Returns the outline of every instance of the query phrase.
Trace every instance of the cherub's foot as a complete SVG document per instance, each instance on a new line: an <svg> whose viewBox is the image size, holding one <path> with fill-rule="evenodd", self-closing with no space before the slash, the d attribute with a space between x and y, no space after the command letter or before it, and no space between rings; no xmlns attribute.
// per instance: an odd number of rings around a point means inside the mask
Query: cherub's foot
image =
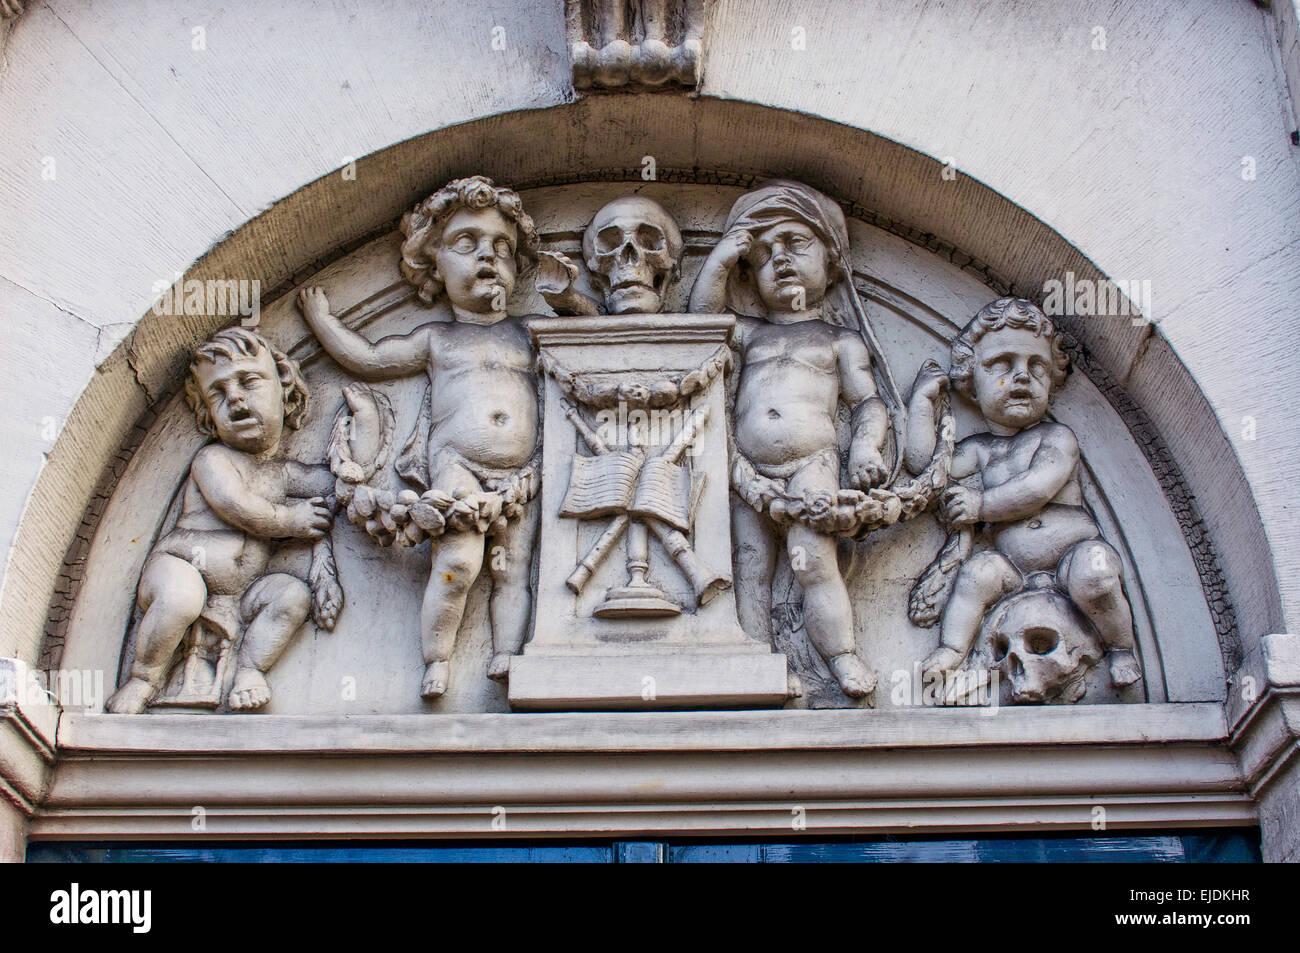
<svg viewBox="0 0 1300 953"><path fill-rule="evenodd" d="M835 656L828 660L829 667L845 695L854 698L862 698L874 691L877 681L875 673L870 669L852 651Z"/></svg>
<svg viewBox="0 0 1300 953"><path fill-rule="evenodd" d="M499 681L504 681L508 679L510 668L511 660L513 656L509 653L498 653L493 656L487 673L488 678Z"/></svg>
<svg viewBox="0 0 1300 953"><path fill-rule="evenodd" d="M133 677L107 700L106 709L109 713L126 714L140 714L146 710L156 691L155 687L144 679Z"/></svg>
<svg viewBox="0 0 1300 953"><path fill-rule="evenodd" d="M1133 653L1127 650L1110 652L1109 668L1111 680L1116 687L1123 687L1133 684L1142 677L1142 670Z"/></svg>
<svg viewBox="0 0 1300 953"><path fill-rule="evenodd" d="M442 696L448 688L450 672L450 665L448 661L440 661L436 660L427 664L421 688L421 695L428 700Z"/></svg>
<svg viewBox="0 0 1300 953"><path fill-rule="evenodd" d="M922 673L944 673L956 670L963 660L965 655L950 647L940 644L921 664Z"/></svg>
<svg viewBox="0 0 1300 953"><path fill-rule="evenodd" d="M230 709L239 711L256 709L266 704L271 699L271 690L262 672L254 668L239 668L236 673L228 699Z"/></svg>

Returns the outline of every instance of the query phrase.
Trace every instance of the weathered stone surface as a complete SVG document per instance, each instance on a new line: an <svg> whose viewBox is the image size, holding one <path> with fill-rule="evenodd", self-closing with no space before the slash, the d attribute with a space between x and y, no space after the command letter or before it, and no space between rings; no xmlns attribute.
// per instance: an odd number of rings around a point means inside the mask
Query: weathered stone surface
<svg viewBox="0 0 1300 953"><path fill-rule="evenodd" d="M1296 352L1284 328L1300 287L1294 261L1300 203L1286 83L1297 55L1294 3L1116 12L1112 4L941 6L884 4L847 15L839 4L712 3L699 97L590 93L574 103L564 9L489 2L465 9L411 4L358 33L352 9L313 7L309 16L231 11L205 24L182 12L123 19L109 4L42 4L0 24L0 107L14 118L0 148L0 244L0 305L22 315L3 342L26 366L10 379L18 453L8 459L0 515L23 512L0 591L0 652L113 674L142 564L197 443L174 396L192 350L231 316L146 314L158 280L246 278L264 283L264 332L335 397L351 382L321 359L286 291L307 281L327 286L341 318L372 336L409 331L417 306L402 292L394 255L396 218L440 182L479 168L520 187L533 214L553 224L546 248L581 260L580 235L602 204L633 187L658 199L683 230L683 283L667 292L670 309L686 311L686 291L719 236L729 202L774 174L806 181L845 205L856 252L853 280L902 380L936 357L970 314L997 294L1042 298L1051 278L1151 282L1146 321L1108 312L1064 316L1077 369L1055 411L1083 446L1082 497L1122 556L1149 700L1222 700L1224 675L1300 614L1300 552L1288 516L1300 455L1286 409L1299 397ZM297 640L275 669L290 687L275 712L413 711L422 657L397 633L375 654L343 631ZM896 604L944 538L931 522L882 531L847 567L855 617L872 616L872 665L904 675L919 646ZM380 581L364 599L409 618L429 566L420 553L384 554L381 572L363 526L340 528L339 573ZM471 593L454 669L486 669L493 656L483 582ZM438 711L503 710L505 689L477 678L445 695ZM1280 838L1292 815L1261 803L1272 857L1295 855ZM403 433L413 428L421 393L385 384ZM412 507L393 491L373 531L393 534ZM292 449L306 461L325 458L327 427L308 430ZM285 75L281 39L290 32L314 52ZM1281 767L1260 797L1282 806L1296 785ZM48 416L60 422L50 447L31 438ZM968 408L955 407L960 434L978 429ZM1087 700L1121 700L1098 678ZM546 309L531 292L511 313ZM360 37L377 52L357 71Z"/></svg>

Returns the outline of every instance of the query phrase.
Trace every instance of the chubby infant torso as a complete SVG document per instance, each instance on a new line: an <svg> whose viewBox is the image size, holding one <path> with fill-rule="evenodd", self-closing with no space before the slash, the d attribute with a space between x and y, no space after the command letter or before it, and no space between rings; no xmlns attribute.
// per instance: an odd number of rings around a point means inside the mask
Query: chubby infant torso
<svg viewBox="0 0 1300 953"><path fill-rule="evenodd" d="M841 393L836 340L841 330L817 319L784 326L742 316L737 323L742 363L735 407L735 436L739 451L758 465L782 465L836 446L836 414Z"/></svg>
<svg viewBox="0 0 1300 953"><path fill-rule="evenodd" d="M488 327L456 322L438 326L431 332L429 374L432 385L432 423L428 446L431 468L439 451L449 448L476 465L505 469L521 467L532 456L538 440L537 384L533 368L533 355L527 333L517 318L509 318Z"/></svg>
<svg viewBox="0 0 1300 953"><path fill-rule="evenodd" d="M994 543L1022 572L1053 571L1063 555L1081 541L1098 537L1100 532L1093 518L1084 507L1076 464L1065 484L1040 511L1022 518L994 524ZM980 471L985 491L1027 472L1041 442L1044 432L1037 427L1008 437L989 434L983 435L985 462Z"/></svg>
<svg viewBox="0 0 1300 953"><path fill-rule="evenodd" d="M274 541L258 537L227 523L211 508L191 473L184 484L181 513L174 529L159 541L154 552L164 552L191 563L200 573L211 594L239 594L264 573L274 546ZM287 501L287 474L283 460L260 460L219 445L209 445L201 453L222 453L241 475L243 491L276 505L285 505Z"/></svg>

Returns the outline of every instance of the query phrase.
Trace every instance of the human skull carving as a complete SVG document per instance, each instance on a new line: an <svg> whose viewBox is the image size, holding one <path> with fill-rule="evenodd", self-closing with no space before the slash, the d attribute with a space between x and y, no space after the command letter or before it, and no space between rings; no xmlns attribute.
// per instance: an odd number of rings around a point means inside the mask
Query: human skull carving
<svg viewBox="0 0 1300 953"><path fill-rule="evenodd" d="M603 293L607 314L656 313L663 309L666 290L679 276L683 243L679 229L669 213L654 200L640 196L629 196L610 201L598 211L584 232L583 241L584 257L594 285Z"/></svg>
<svg viewBox="0 0 1300 953"><path fill-rule="evenodd" d="M1075 703L1086 692L1086 675L1104 654L1100 638L1064 592L1053 586L1023 590L1001 601L987 616L982 627L982 643L993 665L1008 682L1010 703L1017 704Z"/></svg>

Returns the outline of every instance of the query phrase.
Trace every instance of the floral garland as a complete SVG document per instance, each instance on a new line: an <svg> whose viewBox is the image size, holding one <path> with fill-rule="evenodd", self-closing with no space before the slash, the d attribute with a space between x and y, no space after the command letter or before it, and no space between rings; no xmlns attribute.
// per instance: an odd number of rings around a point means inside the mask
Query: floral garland
<svg viewBox="0 0 1300 953"><path fill-rule="evenodd" d="M955 426L945 394L939 409L936 448L928 464L918 476L900 485L869 490L841 489L836 492L792 494L787 490L787 480L762 476L742 453L733 449L730 477L732 488L752 508L767 515L779 525L804 524L818 533L863 539L871 532L914 517L925 511L947 486L955 442Z"/></svg>
<svg viewBox="0 0 1300 953"><path fill-rule="evenodd" d="M662 409L674 407L683 400L703 392L731 366L731 351L726 345L719 347L696 368L677 378L665 378L646 384L596 380L568 370L549 354L543 352L538 361L539 368L554 380L562 393L571 400L596 409L607 409L623 404L636 409Z"/></svg>
<svg viewBox="0 0 1300 953"><path fill-rule="evenodd" d="M365 483L348 483L341 478L336 481L336 495L342 504L346 504L349 521L362 528L380 545L414 546L448 532L498 533L504 530L508 521L521 515L524 507L537 493L539 486L538 458L534 457L515 474L500 480L485 480L485 492L450 494L434 489L420 493L407 489L394 493L388 490L377 490Z"/></svg>
<svg viewBox="0 0 1300 953"><path fill-rule="evenodd" d="M521 468L507 477L483 479L485 492L449 494L433 488L422 493L407 489L396 492L378 489L369 482L391 457L395 419L388 398L365 385L353 384L347 392L348 401L336 417L329 447L331 471L336 476L335 495L351 523L363 529L379 546L414 546L448 532L472 532L480 534L504 531L507 521L518 517L539 489L540 451ZM352 436L360 429L371 430L379 446L369 463L364 465L353 458Z"/></svg>

